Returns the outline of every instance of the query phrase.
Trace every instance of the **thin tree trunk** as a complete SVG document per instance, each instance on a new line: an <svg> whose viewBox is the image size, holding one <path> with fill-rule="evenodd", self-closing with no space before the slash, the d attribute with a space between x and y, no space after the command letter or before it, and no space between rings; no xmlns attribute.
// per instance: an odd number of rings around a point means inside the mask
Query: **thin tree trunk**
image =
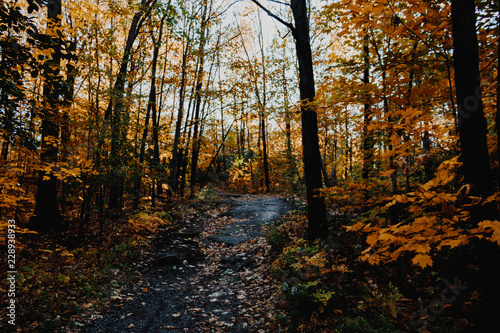
<svg viewBox="0 0 500 333"><path fill-rule="evenodd" d="M163 181L163 174L165 171L164 166L160 162L159 135L159 126L161 118L161 113L163 98L163 89L165 81L164 79L166 70L166 61L168 57L165 54L165 59L161 81L160 90L160 96L159 103L154 103L152 108L153 120L152 128L153 152L153 161L155 165L156 169L155 176L153 179L153 193L156 185L156 195L163 195L163 189L162 185ZM163 23L167 16L165 14L162 18L162 22L160 26L160 35L158 39L158 45L163 41L161 35L163 32ZM169 0L167 6L170 7L171 0ZM168 35L166 42L168 46Z"/></svg>
<svg viewBox="0 0 500 333"><path fill-rule="evenodd" d="M268 158L267 131L266 120L267 89L266 85L267 81L266 68L265 58L263 37L262 30L262 24L261 19L259 13L259 44L261 55L262 79L263 80L262 87L262 101L259 101L260 106L261 110L261 127L263 155L264 177L265 188L265 192L269 192L270 190L269 163Z"/></svg>
<svg viewBox="0 0 500 333"><path fill-rule="evenodd" d="M315 92L314 76L309 31L309 20L307 10L306 0L291 0L291 6L295 23L295 28L293 32L296 44L296 50L299 66L299 86L301 103L302 125L303 156L306 184L308 211L308 225L307 236L308 240L325 239L328 235L328 228L326 214L326 207L324 198L319 195L319 191L322 187L321 164L321 158L319 146L317 118L317 114L314 106Z"/></svg>
<svg viewBox="0 0 500 333"><path fill-rule="evenodd" d="M266 193L270 191L270 187L269 166L268 158L267 137L267 131L265 119L265 115L263 115L261 119L262 132L263 152L263 159L264 173L265 187L265 191Z"/></svg>
<svg viewBox="0 0 500 333"><path fill-rule="evenodd" d="M189 37L188 37L183 54L182 60L181 77L181 85L179 95L179 105L177 115L176 126L175 131L174 142L172 152L172 157L170 163L170 177L169 182L170 190L174 193L176 193L178 188L179 182L179 175L180 157L179 148L183 115L184 113L185 90L186 82L187 62L188 54L190 50L190 45L191 41Z"/></svg>
<svg viewBox="0 0 500 333"><path fill-rule="evenodd" d="M235 121L233 121L233 122L229 127L226 133L224 133L222 137L222 141L218 148L217 152L215 154L209 164L202 178L201 182L203 185L208 176L210 169L214 163L222 149L223 149L225 141L230 132L233 125L234 125Z"/></svg>
<svg viewBox="0 0 500 333"><path fill-rule="evenodd" d="M153 137L156 125L156 76L158 57L161 39L162 39L163 27L166 16L163 16L160 23L158 39L156 41L153 35L152 40L154 46L152 64L151 82L146 114L139 155L139 173L135 182L134 187L135 196L133 206L134 210L138 209L139 204L142 179L143 166L145 155L145 148L147 140L149 121L152 112L153 124ZM157 135L157 128L156 133Z"/></svg>
<svg viewBox="0 0 500 333"><path fill-rule="evenodd" d="M152 7L156 0L142 0L141 5L146 11L140 10L134 14L128 35L119 71L105 115L105 119L111 118L111 146L110 155L112 174L112 180L110 186L109 195L108 210L113 211L119 211L122 207L122 199L124 192L124 177L119 171L122 166L123 160L120 155L121 148L124 144L123 139L123 134L125 130L122 125L122 114L124 106L123 97L128 70L128 66L130 61L132 48L141 27L145 19L149 16Z"/></svg>
<svg viewBox="0 0 500 333"><path fill-rule="evenodd" d="M211 10L211 6L212 2L210 0L210 11L208 0L205 0L203 6L203 11L200 32L200 43L198 52L199 60L199 67L197 75L195 96L196 104L194 116L194 126L193 141L191 165L190 190L192 195L194 193L197 180L196 179L200 146L201 143L199 134L200 120L201 92L203 84L204 74L205 48L209 28L207 16Z"/></svg>
<svg viewBox="0 0 500 333"><path fill-rule="evenodd" d="M370 107L368 88L368 84L370 83L370 65L369 42L369 33L366 33L364 37L363 47L364 61L365 63L363 80L365 92L364 93L364 97L365 101L364 105L363 122L364 120L363 129L363 154L362 177L364 179L368 179L372 172L373 166L373 136L372 132L370 128L372 121L373 113Z"/></svg>
<svg viewBox="0 0 500 333"><path fill-rule="evenodd" d="M321 168L324 179L325 186L328 187L332 187L332 184L329 178L324 161L322 156L320 154L321 158Z"/></svg>

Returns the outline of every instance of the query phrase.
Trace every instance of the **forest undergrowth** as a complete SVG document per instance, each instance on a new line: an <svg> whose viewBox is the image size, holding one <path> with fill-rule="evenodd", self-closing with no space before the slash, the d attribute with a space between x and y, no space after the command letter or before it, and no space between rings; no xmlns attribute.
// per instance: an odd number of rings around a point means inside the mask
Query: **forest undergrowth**
<svg viewBox="0 0 500 333"><path fill-rule="evenodd" d="M463 246L441 253L434 265L423 268L411 263L411 256L403 254L393 262L375 265L361 259L366 243L363 234L349 231L349 225L354 225L359 216L338 211L331 201L329 214L330 234L326 242L306 240L307 220L304 210L305 199L295 195L288 197L296 209L266 228L267 247L265 272L274 280L272 288L267 287L266 297L275 302L268 328L276 331L309 332L475 332L475 325L481 320L478 282L474 279L476 267L459 263L474 262L472 246ZM24 234L17 277L19 298L18 332L39 332L72 331L98 315L116 299L120 292L137 282L146 266L145 256L153 240L161 234L180 227L186 219L195 218L212 208L224 206L226 199L212 190L203 190L194 200L148 206L139 213L125 214L119 219L105 221L103 234L99 228L90 228L83 239L78 240L76 230L67 230L52 237Z"/></svg>
<svg viewBox="0 0 500 333"><path fill-rule="evenodd" d="M80 239L78 231L70 228L61 232L48 235L26 234L18 235L18 240L22 247L18 249L17 258L18 270L16 276L18 297L17 302L18 312L16 320L17 332L51 332L60 331L69 324L74 327L83 326L82 319L97 313L113 300L113 293L137 281L144 264L144 253L158 234L176 228L189 207L175 202L169 204L160 204L155 207L147 206L138 213L125 212L118 218L105 218L100 222L95 219ZM7 301L7 292L2 285L2 304ZM7 323L6 313L2 311L2 323Z"/></svg>

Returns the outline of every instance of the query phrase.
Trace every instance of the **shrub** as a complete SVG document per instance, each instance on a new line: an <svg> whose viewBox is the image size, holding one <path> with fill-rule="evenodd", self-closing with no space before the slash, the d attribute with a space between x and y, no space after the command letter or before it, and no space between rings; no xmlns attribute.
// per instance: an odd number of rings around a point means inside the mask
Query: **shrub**
<svg viewBox="0 0 500 333"><path fill-rule="evenodd" d="M295 241L283 251L273 263L272 269L275 276L283 282L283 287L284 295L290 307L290 313L292 317L296 317L307 318L314 314L321 314L328 308L332 307L338 297L342 294L334 282L338 280L347 270L345 266L341 265L334 265L326 251L324 246L317 243L311 243L300 239Z"/></svg>

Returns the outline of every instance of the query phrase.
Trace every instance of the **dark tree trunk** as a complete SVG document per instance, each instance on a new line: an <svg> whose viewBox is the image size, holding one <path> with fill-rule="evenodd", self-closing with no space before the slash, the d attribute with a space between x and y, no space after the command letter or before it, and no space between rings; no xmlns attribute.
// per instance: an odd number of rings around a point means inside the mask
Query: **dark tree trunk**
<svg viewBox="0 0 500 333"><path fill-rule="evenodd" d="M326 187L331 187L333 186L330 179L326 169L326 166L323 159L321 155L320 154L321 158L321 168L324 180L324 183Z"/></svg>
<svg viewBox="0 0 500 333"><path fill-rule="evenodd" d="M283 85L284 107L285 127L286 145L286 149L289 167L288 165L288 173L292 176L293 170L292 172L294 163L292 150L291 129L291 117L289 107L288 92L286 76L286 66L283 66L282 71Z"/></svg>
<svg viewBox="0 0 500 333"><path fill-rule="evenodd" d="M326 214L326 209L324 198L318 195L318 191L322 188L321 163L321 158L319 146L317 116L314 105L315 92L313 67L309 33L309 20L307 10L306 0L291 0L291 6L295 23L295 28L293 32L295 40L297 57L299 65L299 85L301 104L302 126L303 156L306 184L308 210L308 225L307 236L309 240L326 239L328 232L328 228Z"/></svg>
<svg viewBox="0 0 500 333"><path fill-rule="evenodd" d="M264 46L262 32L262 25L259 14L259 43L261 55L261 62L263 78L262 93L262 101L259 101L260 106L261 110L261 129L263 149L263 157L264 177L265 191L268 192L270 191L270 181L269 170L268 149L267 134L266 117L267 93L267 89L266 85L267 81ZM255 82L256 89L257 91L257 82Z"/></svg>
<svg viewBox="0 0 500 333"><path fill-rule="evenodd" d="M134 210L138 209L141 195L141 187L143 166L145 155L145 149L148 133L149 121L152 112L153 124L153 134L154 134L156 123L156 77L157 65L160 43L162 38L163 26L166 16L163 16L160 24L158 40L155 40L154 35L152 38L154 47L152 63L152 67L150 91L147 108L146 115L142 137L140 145L138 175L134 185L135 196L133 206ZM157 127L156 129L156 135L157 133Z"/></svg>
<svg viewBox="0 0 500 333"><path fill-rule="evenodd" d="M132 48L141 27L145 19L150 13L152 6L156 0L142 0L141 4L144 10L141 9L134 14L128 35L119 71L105 115L105 119L111 119L111 147L110 154L112 178L110 186L109 195L108 210L120 211L122 207L122 199L124 192L124 177L120 172L123 161L120 155L121 148L124 144L122 135L124 133L122 116L124 105L123 97L125 90L125 84L128 72L128 65L130 61Z"/></svg>
<svg viewBox="0 0 500 333"><path fill-rule="evenodd" d="M364 71L363 82L365 86L365 93L364 100L365 98L363 120L364 121L363 128L363 154L362 177L364 179L368 179L372 172L373 154L373 148L374 144L373 139L373 135L369 127L370 127L372 120L372 111L370 107L369 98L369 94L367 90L367 86L370 82L369 78L370 70L369 45L369 35L367 32L364 38L363 51L365 64Z"/></svg>
<svg viewBox="0 0 500 333"><path fill-rule="evenodd" d="M291 7L295 23L295 27L273 14L256 0L251 0L256 4L274 18L286 26L291 30L295 40L297 57L299 66L299 87L301 103L302 132L303 148L303 157L305 178L306 182L308 222L307 238L310 240L322 239L326 239L328 235L328 227L326 215L326 207L324 198L319 195L319 191L322 187L321 156L319 146L317 113L316 113L314 104L315 94L314 77L312 57L309 32L309 20L306 0L291 0Z"/></svg>
<svg viewBox="0 0 500 333"><path fill-rule="evenodd" d="M59 68L61 60L61 42L58 37L52 39L56 42L51 46L52 50L52 59L48 63L45 74L45 78L43 110L41 111L42 123L41 131L42 137L42 147L40 156L42 164L47 165L57 162L58 148L57 142L59 135L58 113L60 105L58 101L61 94L61 84L59 74ZM60 230L64 221L59 210L58 201L57 178L50 172L40 171L36 196L36 204L34 214L31 219L32 229L40 231L51 231ZM47 2L48 12L48 29L61 29L61 0L51 0Z"/></svg>
<svg viewBox="0 0 500 333"><path fill-rule="evenodd" d="M199 69L197 74L197 78L195 96L195 101L194 126L193 141L191 165L190 189L192 194L194 194L197 178L197 173L199 153L201 142L199 133L200 123L201 93L203 85L205 53L206 38L208 26L207 14L209 5L207 0L204 1L200 34L199 57Z"/></svg>
<svg viewBox="0 0 500 333"><path fill-rule="evenodd" d="M263 159L264 173L265 187L265 191L268 192L270 191L270 187L269 166L268 158L267 139L267 131L265 119L266 118L265 114L262 114L261 120L261 124L262 130L261 128L263 147Z"/></svg>
<svg viewBox="0 0 500 333"><path fill-rule="evenodd" d="M496 111L495 126L497 137L497 161L498 165L497 174L497 186L500 190L500 42L498 42L497 53L497 88L496 95L497 104ZM499 6L498 12L497 31L498 36L500 39L500 4Z"/></svg>
<svg viewBox="0 0 500 333"><path fill-rule="evenodd" d="M472 194L481 197L485 198L493 194L494 190L486 140L487 130L487 125L483 110L480 82L478 46L477 41L475 7L474 0L452 0L452 7L453 39L455 68L455 78L457 97L459 125L459 137L463 166L462 170L466 183L473 185ZM491 218L496 216L496 207L492 207L488 210L483 208L474 211L474 219Z"/></svg>
<svg viewBox="0 0 500 333"><path fill-rule="evenodd" d="M5 132L3 140L1 152L0 156L0 160L5 161L8 159L8 156L10 140L9 136L7 132Z"/></svg>
<svg viewBox="0 0 500 333"><path fill-rule="evenodd" d="M483 110L480 81L478 43L477 39L475 5L474 0L452 0L451 4L456 92L457 96L459 140L463 165L461 171L467 184L472 184L471 195L477 197L485 199L494 194L494 185L490 165L486 138L487 134L487 125ZM500 287L498 283L500 279L499 253L498 246L490 242L480 242L478 246L479 268L481 279L483 307L482 311L484 316L482 331L491 332L498 330L498 313L496 305L500 297ZM485 205L478 205L471 209L471 219L474 224L484 220L497 220L498 214L495 201Z"/></svg>
<svg viewBox="0 0 500 333"><path fill-rule="evenodd" d="M188 55L190 47L190 42L189 36L183 53L182 64L181 81L181 85L179 95L179 105L177 114L177 118L175 131L174 142L170 164L170 174L169 185L170 189L173 193L177 193L179 182L179 168L181 163L179 150L183 113L184 115L184 107L186 79L186 67Z"/></svg>

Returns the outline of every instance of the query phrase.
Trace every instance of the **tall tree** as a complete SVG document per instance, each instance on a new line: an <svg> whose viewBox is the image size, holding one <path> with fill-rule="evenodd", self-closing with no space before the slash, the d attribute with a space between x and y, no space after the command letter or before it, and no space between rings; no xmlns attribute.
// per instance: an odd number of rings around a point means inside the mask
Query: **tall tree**
<svg viewBox="0 0 500 333"><path fill-rule="evenodd" d="M181 138L182 120L184 115L185 89L186 91L187 62L191 47L191 23L187 29L185 45L183 47L183 52L181 70L181 78L179 94L179 103L175 131L172 155L170 162L170 171L169 184L170 190L174 193L178 192L179 182L179 173L182 157L180 145Z"/></svg>
<svg viewBox="0 0 500 333"><path fill-rule="evenodd" d="M266 193L270 191L269 163L268 159L267 130L266 122L267 116L266 103L267 105L267 89L266 85L267 81L266 68L266 59L264 49L264 43L262 29L262 22L259 14L259 21L258 40L261 57L262 79L262 100L259 100L260 115L261 125L260 123L261 128L262 146L264 174L264 180Z"/></svg>
<svg viewBox="0 0 500 333"><path fill-rule="evenodd" d="M123 133L127 132L121 128L122 124L124 107L124 95L129 63L131 58L132 48L135 41L144 22L149 15L156 0L141 0L141 6L133 16L118 74L115 82L110 100L105 114L105 118L110 120L111 126L111 145L110 154L112 173L113 174L110 186L108 208L110 210L120 210L122 206L122 199L124 192L124 178L120 173L121 165L123 161L120 155L120 148L123 144Z"/></svg>
<svg viewBox="0 0 500 333"><path fill-rule="evenodd" d="M373 155L373 136L371 132L370 126L372 121L373 113L370 108L369 93L367 86L370 82L370 62L369 41L370 35L366 32L364 37L363 44L364 67L363 76L363 80L365 92L364 110L363 115L364 120L363 131L363 156L362 175L363 179L368 179L372 171Z"/></svg>
<svg viewBox="0 0 500 333"><path fill-rule="evenodd" d="M156 127L156 112L157 108L156 104L156 76L159 51L162 38L164 22L167 16L163 14L160 24L157 39L152 33L153 53L151 76L150 89L143 132L140 144L139 161L139 174L134 185L135 196L133 205L133 209L136 210L139 206L141 186L142 178L143 166L145 155L146 144L148 133L149 121L152 113L153 123L153 132Z"/></svg>
<svg viewBox="0 0 500 333"><path fill-rule="evenodd" d="M31 130L22 119L20 110L24 104L29 103L25 85L27 81L24 76L27 70L31 70L33 76L38 76L38 67L33 58L32 49L37 43L35 31L37 30L35 23L30 20L25 11L17 2L5 2L0 8L0 24L2 28L2 37L0 41L0 126L2 145L0 156L0 161L6 161L12 148L16 141L27 147L34 147ZM39 7L34 0L30 0L28 12L38 11Z"/></svg>
<svg viewBox="0 0 500 333"><path fill-rule="evenodd" d="M471 194L476 197L486 199L494 193L494 184L490 166L487 142L487 125L483 110L480 80L478 43L476 28L476 9L474 0L452 0L451 5L455 72L455 80L458 110L459 141L463 165L462 170L465 182L472 185ZM498 247L491 243L483 244L479 245L480 268L483 290L483 312L485 316L483 331L492 332L498 329L498 312L494 306L500 298L500 287L497 282L500 277L499 254ZM497 203L493 200L492 202L472 208L471 213L472 223L478 223L484 220L498 220Z"/></svg>
<svg viewBox="0 0 500 333"><path fill-rule="evenodd" d="M198 56L199 68L196 76L195 99L194 126L193 140L192 153L190 186L192 195L194 193L197 180L197 174L199 154L201 142L200 131L200 110L202 102L201 94L203 85L204 75L205 52L205 48L208 37L208 28L211 12L212 1L204 0L200 28L200 42L198 52Z"/></svg>
<svg viewBox="0 0 500 333"><path fill-rule="evenodd" d="M307 237L311 240L322 239L326 239L328 232L326 213L325 199L318 194L323 185L321 164L322 164L319 146L318 131L318 116L316 111L314 102L315 96L315 89L314 76L309 29L309 19L306 0L291 0L290 5L294 19L295 26L283 20L274 14L255 0L251 0L272 17L290 29L295 39L296 53L299 66L299 78L300 104L302 127L303 158L305 178L306 182L308 223Z"/></svg>
<svg viewBox="0 0 500 333"><path fill-rule="evenodd" d="M42 231L57 230L62 227L63 219L59 210L58 201L58 197L57 180L52 171L52 163L57 163L59 132L59 114L60 104L59 100L62 94L62 84L60 75L61 53L61 40L59 35L62 30L61 26L62 0L51 0L47 2L48 23L47 28L47 36L50 38L48 47L51 49L51 59L47 61L44 70L45 85L43 91L43 97L42 108L40 111L40 116L42 120L41 134L42 144L40 157L45 169L40 171L36 196L36 203L35 210L30 222L33 224L33 229Z"/></svg>

